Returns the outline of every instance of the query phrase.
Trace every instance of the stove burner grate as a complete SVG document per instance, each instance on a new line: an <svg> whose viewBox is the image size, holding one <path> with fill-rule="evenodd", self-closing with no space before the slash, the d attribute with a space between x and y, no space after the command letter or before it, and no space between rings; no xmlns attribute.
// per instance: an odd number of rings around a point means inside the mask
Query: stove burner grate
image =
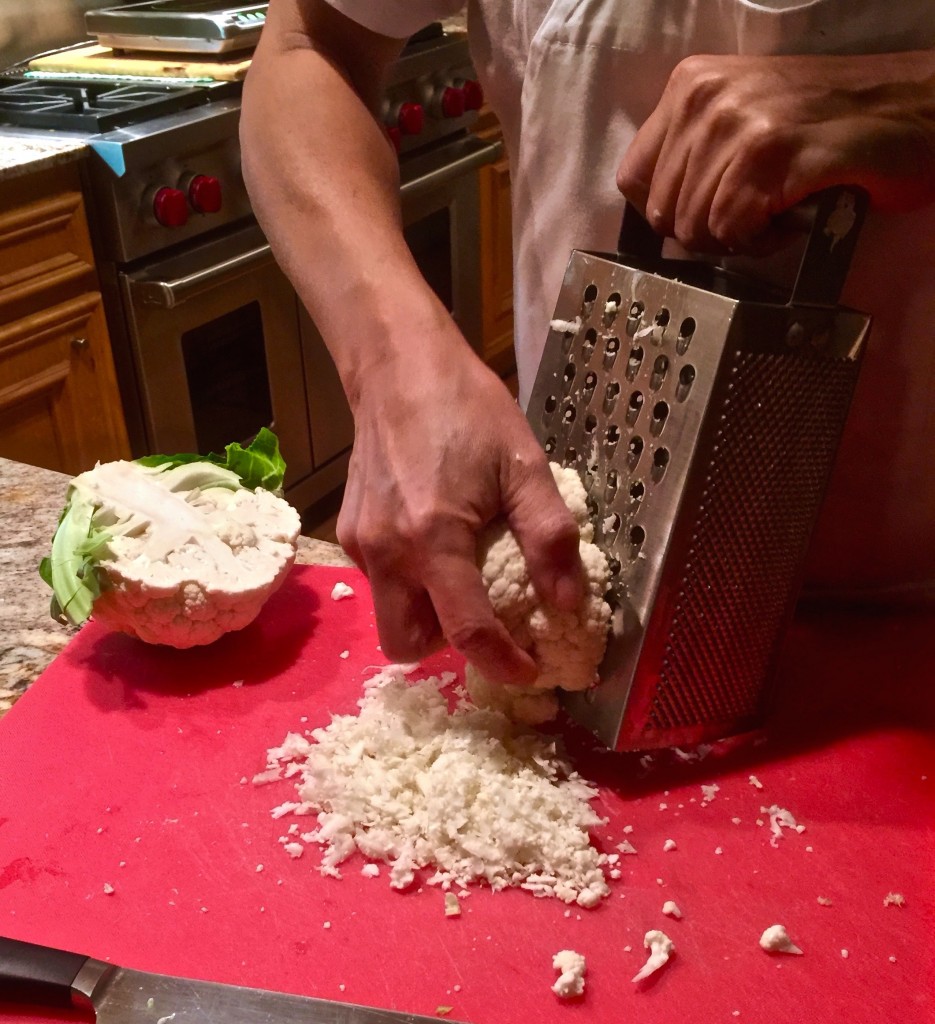
<svg viewBox="0 0 935 1024"><path fill-rule="evenodd" d="M0 84L0 123L29 127L84 131L100 133L196 106L219 95L212 89L188 85L183 86L90 82L55 82L21 79L9 85Z"/></svg>

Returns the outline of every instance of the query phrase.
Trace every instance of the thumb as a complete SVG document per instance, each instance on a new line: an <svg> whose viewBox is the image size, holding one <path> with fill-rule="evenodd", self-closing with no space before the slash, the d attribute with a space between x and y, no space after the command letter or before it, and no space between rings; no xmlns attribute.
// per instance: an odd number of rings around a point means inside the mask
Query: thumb
<svg viewBox="0 0 935 1024"><path fill-rule="evenodd" d="M578 607L584 592L583 572L579 552L580 535L576 521L561 496L545 457L540 455L534 465L520 466L520 459L515 460L505 488L504 505L508 523L526 560L531 581L542 599L560 610L571 611Z"/></svg>

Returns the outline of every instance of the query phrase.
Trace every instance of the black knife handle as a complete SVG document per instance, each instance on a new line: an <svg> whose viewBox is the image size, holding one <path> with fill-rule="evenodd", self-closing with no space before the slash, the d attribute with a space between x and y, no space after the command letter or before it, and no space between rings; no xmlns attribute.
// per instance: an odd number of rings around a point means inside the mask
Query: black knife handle
<svg viewBox="0 0 935 1024"><path fill-rule="evenodd" d="M86 956L0 936L0 1002L13 1002L46 1007L69 1007L73 1005L72 994L72 983L88 959Z"/></svg>

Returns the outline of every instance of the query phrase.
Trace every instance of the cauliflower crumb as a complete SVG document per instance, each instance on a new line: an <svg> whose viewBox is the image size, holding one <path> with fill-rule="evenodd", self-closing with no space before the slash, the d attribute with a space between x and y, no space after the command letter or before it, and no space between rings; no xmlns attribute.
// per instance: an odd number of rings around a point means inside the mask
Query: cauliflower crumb
<svg viewBox="0 0 935 1024"><path fill-rule="evenodd" d="M343 650L339 655L340 658L345 660L349 658L350 654L350 650Z"/></svg>
<svg viewBox="0 0 935 1024"><path fill-rule="evenodd" d="M829 898L822 896L818 896L817 901L820 905L825 906L831 906L833 902Z"/></svg>
<svg viewBox="0 0 935 1024"><path fill-rule="evenodd" d="M739 817L731 817L731 822L736 825L740 825L742 823L742 819Z"/></svg>
<svg viewBox="0 0 935 1024"><path fill-rule="evenodd" d="M758 789L763 789L763 785L759 779L754 775L750 775L748 780L751 785Z"/></svg>
<svg viewBox="0 0 935 1024"><path fill-rule="evenodd" d="M446 917L461 916L461 908L459 898L453 893L447 891L444 895L444 912Z"/></svg>
<svg viewBox="0 0 935 1024"><path fill-rule="evenodd" d="M714 800L717 793L720 789L719 785L716 783L708 785L701 785L702 797L702 807Z"/></svg>
<svg viewBox="0 0 935 1024"><path fill-rule="evenodd" d="M906 901L904 896L901 893L889 892L883 901L883 906L896 906L901 907L905 905Z"/></svg>
<svg viewBox="0 0 935 1024"><path fill-rule="evenodd" d="M303 842L321 845L321 873L341 878L339 866L357 850L369 859L388 862L391 887L403 888L413 883L417 870L433 867L428 884L446 887L484 881L496 890L510 886L591 908L610 893L604 873L609 859L591 844L589 829L606 823L589 804L598 793L556 753L554 740L519 728L499 712L460 705L450 712L444 688L456 681L455 673L409 681L399 666L389 666L366 682L358 716L335 715L328 727L311 730L311 742L290 739L267 752L268 767L298 764L295 784L300 800L284 802L272 812L275 818L287 813L317 815L317 826L300 836Z"/></svg>
<svg viewBox="0 0 935 1024"><path fill-rule="evenodd" d="M552 991L561 998L569 998L581 996L584 992L585 982L586 961L584 956L574 951L565 949L560 951L554 955L552 963L554 969L561 973L559 977L552 986Z"/></svg>
<svg viewBox="0 0 935 1024"><path fill-rule="evenodd" d="M560 494L577 521L580 536L579 550L587 586L579 608L571 612L559 611L541 602L530 579L527 564L515 537L502 520L490 525L480 537L478 555L481 573L493 610L519 646L533 657L540 673L532 687L516 687L483 677L473 665L468 666L466 680L468 692L475 705L496 709L521 722L536 726L554 718L558 710L557 690L582 691L593 685L605 650L612 612L604 597L609 577L608 559L593 542L594 527L590 519L585 488L576 470L551 464L551 470Z"/></svg>
<svg viewBox="0 0 935 1024"><path fill-rule="evenodd" d="M849 951L846 949L841 949L840 953L842 958L847 959L849 955Z"/></svg>
<svg viewBox="0 0 935 1024"><path fill-rule="evenodd" d="M674 943L660 930L650 930L644 936L644 948L649 949L650 954L646 962L632 980L634 983L644 979L658 970L666 964L675 948Z"/></svg>
<svg viewBox="0 0 935 1024"><path fill-rule="evenodd" d="M582 324L582 320L580 316L576 316L574 320L570 321L557 318L550 321L550 328L555 331L566 334L576 335L580 332Z"/></svg>
<svg viewBox="0 0 935 1024"><path fill-rule="evenodd" d="M670 838L665 840L663 847L664 852L669 852L673 851L677 849L677 842L673 839Z"/></svg>
<svg viewBox="0 0 935 1024"><path fill-rule="evenodd" d="M332 600L337 601L354 596L354 590L347 584L339 580L334 586L331 592L331 596Z"/></svg>
<svg viewBox="0 0 935 1024"><path fill-rule="evenodd" d="M779 923L766 929L762 934L759 941L761 948L768 952L780 952L789 954L802 955L803 951L792 942L784 926Z"/></svg>
<svg viewBox="0 0 935 1024"><path fill-rule="evenodd" d="M106 881L103 886L103 892L109 895L114 893L115 889L113 885Z"/></svg>
<svg viewBox="0 0 935 1024"><path fill-rule="evenodd" d="M894 964L898 961L897 960L895 956L892 955L888 957L889 962Z"/></svg>
<svg viewBox="0 0 935 1024"><path fill-rule="evenodd" d="M379 877L380 873L380 866L374 863L366 863L361 869L361 873L364 877L373 878Z"/></svg>
<svg viewBox="0 0 935 1024"><path fill-rule="evenodd" d="M783 827L799 832L804 831L804 826L800 826L789 811L774 804L769 807L760 807L761 813L769 815L771 832L770 845L774 847L778 847L778 840L782 838L782 831Z"/></svg>
<svg viewBox="0 0 935 1024"><path fill-rule="evenodd" d="M673 901L669 900L664 903L662 909L663 914L677 919L681 919L683 915L677 904Z"/></svg>
<svg viewBox="0 0 935 1024"><path fill-rule="evenodd" d="M722 855L723 851L722 847L718 846L719 847L716 847L714 851L715 855Z"/></svg>
<svg viewBox="0 0 935 1024"><path fill-rule="evenodd" d="M304 852L304 847L301 843L295 842L289 842L284 845L283 849L291 858L296 859L302 856Z"/></svg>

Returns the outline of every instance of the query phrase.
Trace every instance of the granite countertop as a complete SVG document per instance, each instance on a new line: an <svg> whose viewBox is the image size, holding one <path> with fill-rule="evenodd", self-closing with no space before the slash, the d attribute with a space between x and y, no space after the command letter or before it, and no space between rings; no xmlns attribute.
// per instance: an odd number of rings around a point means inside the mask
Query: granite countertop
<svg viewBox="0 0 935 1024"><path fill-rule="evenodd" d="M0 717L6 712L68 642L74 630L56 623L49 615L50 590L38 576L38 562L46 554L62 508L69 476L0 458L0 571L5 582L0 601ZM350 566L352 562L339 546L301 536L297 563Z"/></svg>
<svg viewBox="0 0 935 1024"><path fill-rule="evenodd" d="M0 129L0 181L5 180L83 158L89 149L84 139L49 132L21 130L5 127Z"/></svg>

